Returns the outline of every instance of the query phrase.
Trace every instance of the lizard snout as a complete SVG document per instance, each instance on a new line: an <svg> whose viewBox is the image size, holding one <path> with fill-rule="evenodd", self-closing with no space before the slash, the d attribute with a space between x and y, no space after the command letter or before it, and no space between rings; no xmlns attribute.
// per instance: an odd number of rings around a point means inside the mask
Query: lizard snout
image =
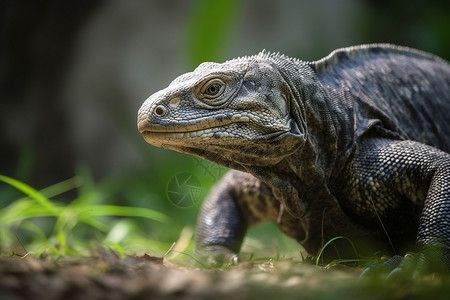
<svg viewBox="0 0 450 300"><path fill-rule="evenodd" d="M148 119L151 117L151 104L150 106L147 99L142 105L138 112L137 125L139 132L142 133L148 130L152 122Z"/></svg>
<svg viewBox="0 0 450 300"><path fill-rule="evenodd" d="M137 125L139 132L142 133L150 130L155 117L156 118L160 118L165 116L168 111L166 106L162 103L166 100L160 96L160 92L159 92L152 95L143 103L138 112Z"/></svg>
<svg viewBox="0 0 450 300"><path fill-rule="evenodd" d="M138 131L142 134L143 132L147 131L150 124L146 117L142 118L139 115L137 122Z"/></svg>

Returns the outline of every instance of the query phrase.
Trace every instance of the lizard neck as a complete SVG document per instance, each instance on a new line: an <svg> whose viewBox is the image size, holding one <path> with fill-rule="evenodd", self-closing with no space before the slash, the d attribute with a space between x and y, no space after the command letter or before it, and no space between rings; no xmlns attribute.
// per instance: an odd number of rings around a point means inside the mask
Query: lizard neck
<svg viewBox="0 0 450 300"><path fill-rule="evenodd" d="M299 61L294 59L285 58L274 62L285 80L289 84L291 91L291 108L293 116L297 122L303 124L306 138L301 148L286 158L287 162L291 169L298 177L307 176L312 176L312 173L320 173L325 181L329 179L336 162L341 155L340 149L345 147L341 147L340 142L342 136L345 135L345 129L340 125L346 123L340 118L345 118L342 109L342 104L334 100L339 97L336 95L329 95L319 80L314 70L314 65Z"/></svg>
<svg viewBox="0 0 450 300"><path fill-rule="evenodd" d="M327 92L319 80L314 70L314 65L305 63L297 60L282 57L273 61L276 66L291 89L291 113L298 125L306 133L304 143L296 150L269 167L247 166L245 171L249 172L267 184L272 187L275 196L290 214L298 218L310 215L311 209L315 212L322 209L320 205L338 205L328 189L329 184L340 171L348 157L354 149L354 144L352 132L353 128L347 128L353 124L352 104L337 100L345 100L344 95L335 95L333 91ZM315 200L320 198L320 202Z"/></svg>

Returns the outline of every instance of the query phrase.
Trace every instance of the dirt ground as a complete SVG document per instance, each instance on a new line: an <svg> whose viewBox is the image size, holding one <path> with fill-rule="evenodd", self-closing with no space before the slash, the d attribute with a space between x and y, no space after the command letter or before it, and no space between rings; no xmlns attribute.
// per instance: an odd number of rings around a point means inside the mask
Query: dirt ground
<svg viewBox="0 0 450 300"><path fill-rule="evenodd" d="M450 280L431 278L414 285L406 284L395 285L377 281L366 282L358 279L360 269L342 267L327 269L307 264L301 264L290 261L267 262L259 264L244 264L225 270L210 270L181 267L159 258L146 255L120 258L112 253L105 253L99 257L61 259L53 262L27 257L0 257L0 299L4 300L15 299L80 299L84 300L99 299L252 299L385 299L389 298L402 299L444 299L450 295Z"/></svg>

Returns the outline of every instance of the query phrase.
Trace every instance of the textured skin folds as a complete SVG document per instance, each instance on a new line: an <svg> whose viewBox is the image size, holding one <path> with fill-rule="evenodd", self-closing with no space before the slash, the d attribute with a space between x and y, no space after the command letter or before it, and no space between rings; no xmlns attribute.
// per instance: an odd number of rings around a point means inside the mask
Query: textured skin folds
<svg viewBox="0 0 450 300"><path fill-rule="evenodd" d="M262 52L258 55L231 60L222 64L204 63L195 70L176 79L165 89L151 96L144 103L138 113L138 127L146 141L157 146L195 155L233 169L217 186L206 200L198 220L196 241L199 252L208 257L210 263L235 260L247 228L262 222L276 222L282 231L302 244L309 253L316 254L325 241L337 236L345 236L354 242L359 251L370 254L380 250L402 255L414 250L404 258L397 256L382 265L369 267L363 274L394 268L393 274L414 269L432 271L432 265L449 265L450 229L450 65L440 58L412 49L388 45L364 45L337 50L317 62L305 62L277 54ZM340 254L347 251L343 245Z"/></svg>

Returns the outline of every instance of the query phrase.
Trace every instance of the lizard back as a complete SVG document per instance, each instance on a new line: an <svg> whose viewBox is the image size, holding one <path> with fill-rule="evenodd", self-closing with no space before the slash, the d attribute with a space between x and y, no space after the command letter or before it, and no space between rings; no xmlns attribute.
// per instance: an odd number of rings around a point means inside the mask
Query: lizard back
<svg viewBox="0 0 450 300"><path fill-rule="evenodd" d="M312 64L315 69L320 80L326 88L334 90L343 90L348 104L352 105L355 113L355 136L360 137L376 122L384 128L404 138L413 140L433 146L450 153L450 65L445 61L433 55L412 49L389 45L367 45L340 49L335 51L328 56Z"/></svg>

